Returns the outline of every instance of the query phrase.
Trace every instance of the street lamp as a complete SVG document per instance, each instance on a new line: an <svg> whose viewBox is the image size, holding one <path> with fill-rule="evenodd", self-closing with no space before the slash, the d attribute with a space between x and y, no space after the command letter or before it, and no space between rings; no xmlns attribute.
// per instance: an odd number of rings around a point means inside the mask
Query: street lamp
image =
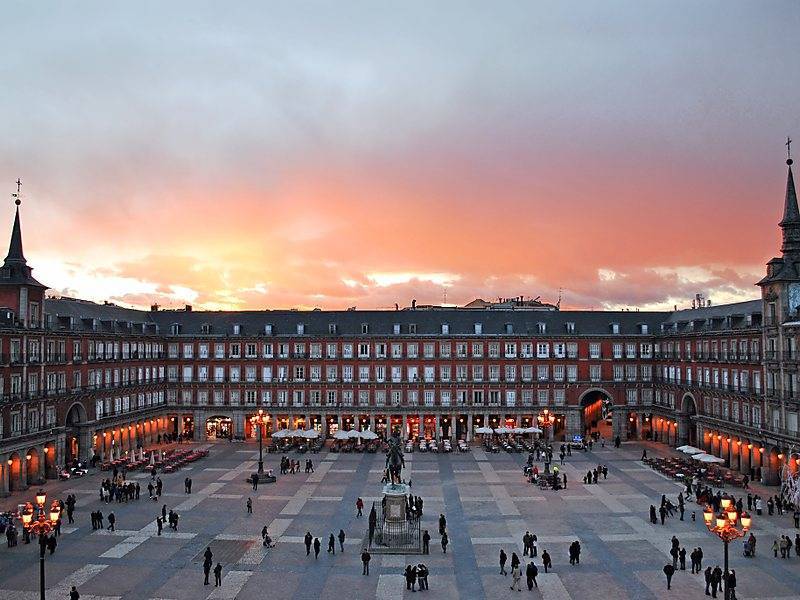
<svg viewBox="0 0 800 600"><path fill-rule="evenodd" d="M550 411L546 408L537 416L537 420L541 428L551 427L555 421L555 415L549 412Z"/></svg>
<svg viewBox="0 0 800 600"><path fill-rule="evenodd" d="M51 505L48 516L46 516L44 507L46 500L46 493L41 489L35 496L37 518L34 519L35 508L31 502L27 502L21 515L23 527L29 535L32 533L39 536L40 553L40 599L45 600L45 559L46 541L45 536L55 528L60 518L61 509L58 501L54 499Z"/></svg>
<svg viewBox="0 0 800 600"><path fill-rule="evenodd" d="M708 504L703 514L705 524L709 531L713 533L723 541L724 545L724 600L730 600L730 593L728 584L729 574L729 543L744 536L750 529L752 520L749 514L744 511L740 514L731 498L726 495L720 499L721 511L715 516L713 508ZM737 527L737 519L741 524L741 528Z"/></svg>
<svg viewBox="0 0 800 600"><path fill-rule="evenodd" d="M264 477L263 458L263 427L268 417L264 413L262 409L258 409L258 414L252 417L252 421L258 425L259 437L259 454L258 469L257 473L259 480Z"/></svg>

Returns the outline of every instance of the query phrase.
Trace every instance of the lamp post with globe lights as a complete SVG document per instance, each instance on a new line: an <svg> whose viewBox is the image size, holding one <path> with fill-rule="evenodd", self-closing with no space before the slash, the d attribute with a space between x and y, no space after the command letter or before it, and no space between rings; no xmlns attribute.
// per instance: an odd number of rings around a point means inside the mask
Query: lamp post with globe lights
<svg viewBox="0 0 800 600"><path fill-rule="evenodd" d="M257 425L259 434L258 438L259 440L259 456L257 476L259 480L264 478L263 455L263 429L268 419L268 416L264 414L264 410L259 409L257 414L251 418L252 422Z"/></svg>
<svg viewBox="0 0 800 600"><path fill-rule="evenodd" d="M732 499L726 495L720 501L720 511L716 516L712 507L708 504L703 514L705 524L709 531L716 535L724 542L724 574L723 579L725 600L730 600L730 591L728 583L729 577L729 543L744 536L750 529L752 520L749 514L743 510L740 514ZM737 526L737 521L740 523L741 527Z"/></svg>
<svg viewBox="0 0 800 600"><path fill-rule="evenodd" d="M24 529L30 534L32 533L39 536L40 584L40 599L45 600L45 563L46 535L54 530L60 518L61 509L58 501L53 499L47 516L45 512L46 494L41 489L35 496L36 509L31 502L26 503L20 514Z"/></svg>
<svg viewBox="0 0 800 600"><path fill-rule="evenodd" d="M539 425L540 429L548 431L547 437L548 441L551 441L553 436L552 428L556 420L555 415L549 411L549 409L545 408L537 415L537 421Z"/></svg>

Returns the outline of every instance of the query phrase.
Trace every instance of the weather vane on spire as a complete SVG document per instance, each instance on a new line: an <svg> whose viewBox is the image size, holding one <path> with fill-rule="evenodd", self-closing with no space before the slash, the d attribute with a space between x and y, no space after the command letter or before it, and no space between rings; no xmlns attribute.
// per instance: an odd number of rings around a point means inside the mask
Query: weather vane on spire
<svg viewBox="0 0 800 600"><path fill-rule="evenodd" d="M791 144L792 142L791 138L787 136L787 141L785 145L786 145L787 149L787 164L791 166L793 162L793 161L791 157Z"/></svg>
<svg viewBox="0 0 800 600"><path fill-rule="evenodd" d="M17 189L16 193L13 193L12 196L15 200L15 204L18 206L22 203L20 198L21 194L20 189L21 191L21 180L19 177L16 182L17 188Z"/></svg>

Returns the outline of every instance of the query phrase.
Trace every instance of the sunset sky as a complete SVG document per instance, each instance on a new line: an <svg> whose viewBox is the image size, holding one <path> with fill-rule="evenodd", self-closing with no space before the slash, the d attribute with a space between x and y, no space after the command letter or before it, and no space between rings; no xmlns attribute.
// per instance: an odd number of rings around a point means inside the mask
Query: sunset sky
<svg viewBox="0 0 800 600"><path fill-rule="evenodd" d="M524 294L554 301L562 287L565 307L662 309L685 305L700 291L717 303L753 298L766 261L780 251L778 229L786 179L786 135L800 139L800 65L796 45L800 24L799 2L633 2L334 2L4 3L0 68L0 194L0 236L10 233L16 177L23 180L22 220L26 255L36 277L57 293L136 306L193 304L197 308L384 308L421 303L463 302Z"/></svg>

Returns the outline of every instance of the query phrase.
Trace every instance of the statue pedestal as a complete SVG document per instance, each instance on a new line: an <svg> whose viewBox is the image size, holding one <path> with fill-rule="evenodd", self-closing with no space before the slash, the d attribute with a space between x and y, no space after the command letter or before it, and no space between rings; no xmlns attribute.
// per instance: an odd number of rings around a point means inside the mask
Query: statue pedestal
<svg viewBox="0 0 800 600"><path fill-rule="evenodd" d="M383 489L384 502L383 503L383 510L384 520L392 523L402 522L406 520L406 499L409 493L409 487L405 484L386 484Z"/></svg>

